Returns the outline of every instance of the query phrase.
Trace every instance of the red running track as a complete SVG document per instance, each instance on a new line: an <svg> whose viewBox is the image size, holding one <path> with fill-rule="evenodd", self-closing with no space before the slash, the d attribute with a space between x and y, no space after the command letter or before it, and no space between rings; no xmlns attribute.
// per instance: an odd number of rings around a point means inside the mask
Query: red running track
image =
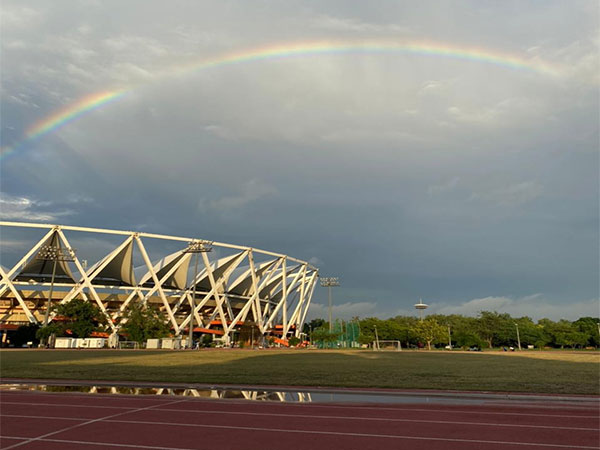
<svg viewBox="0 0 600 450"><path fill-rule="evenodd" d="M0 391L0 448L66 450L86 448L99 449L214 449L222 450L343 449L488 450L596 449L600 448L600 414L597 403L533 402L484 402L477 404L424 403L400 404L309 404L200 399L188 397L147 396L141 397L19 391Z"/></svg>

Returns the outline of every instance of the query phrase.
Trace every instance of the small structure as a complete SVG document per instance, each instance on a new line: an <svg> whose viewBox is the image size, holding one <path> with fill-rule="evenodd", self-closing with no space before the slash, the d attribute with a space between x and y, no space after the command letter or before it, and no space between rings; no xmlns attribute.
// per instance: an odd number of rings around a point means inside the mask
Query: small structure
<svg viewBox="0 0 600 450"><path fill-rule="evenodd" d="M414 304L415 310L416 308L419 312L420 320L423 320L423 311L427 309L429 305L423 303L421 298L419 301L419 303Z"/></svg>
<svg viewBox="0 0 600 450"><path fill-rule="evenodd" d="M180 349L181 347L181 338L163 338L161 341L161 348L164 349Z"/></svg>
<svg viewBox="0 0 600 450"><path fill-rule="evenodd" d="M105 348L108 339L102 338L81 338L61 337L57 337L54 346L56 348Z"/></svg>
<svg viewBox="0 0 600 450"><path fill-rule="evenodd" d="M146 344L146 348L149 349L160 349L161 347L161 339L148 339Z"/></svg>
<svg viewBox="0 0 600 450"><path fill-rule="evenodd" d="M55 348L74 348L74 339L69 337L57 337L55 343Z"/></svg>

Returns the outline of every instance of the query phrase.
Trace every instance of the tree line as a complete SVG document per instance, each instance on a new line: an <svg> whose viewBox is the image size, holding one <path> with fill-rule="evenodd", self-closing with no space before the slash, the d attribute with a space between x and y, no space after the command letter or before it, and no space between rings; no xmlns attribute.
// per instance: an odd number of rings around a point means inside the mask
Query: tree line
<svg viewBox="0 0 600 450"><path fill-rule="evenodd" d="M435 314L429 315L423 320L413 316L397 316L385 320L373 317L362 319L357 317L352 320L359 322L360 333L358 340L361 344L371 344L376 338L376 333L379 340L399 340L405 348L425 346L429 348L449 345L453 347L470 348L517 347L520 341L521 347L532 346L539 348L571 348L600 347L600 318L582 317L574 321L562 320L554 321L546 318L535 321L528 317L513 317L509 314L492 311L483 311L476 317L469 317L457 314L447 315ZM337 333L328 333L328 323L323 319L314 319L306 324L303 331L308 335L312 334L313 340L333 342L338 338Z"/></svg>
<svg viewBox="0 0 600 450"><path fill-rule="evenodd" d="M582 317L574 321L542 319L535 322L529 317L514 318L509 314L483 310L476 318L456 314L450 315L432 314L421 320L413 316L397 316L385 320L373 317L362 319L355 317L352 321L358 324L358 336L352 335L361 345L370 344L377 339L400 341L404 348L425 346L429 348L448 345L461 348L517 347L520 341L521 347L532 346L539 348L573 348L600 347L600 317ZM37 342L47 339L52 333L56 336L88 337L95 331L109 331L107 322L101 311L93 304L77 298L68 303L56 305L53 309L57 315L57 319L44 328L33 324L20 327L12 340L18 346L29 341ZM121 330L128 340L144 342L148 339L170 336L170 326L156 309L146 305L131 305L127 313L127 319ZM329 331L329 323L320 318L304 324L303 333L312 340L333 346L342 339L348 340L349 336L343 336L348 327L336 322L333 333ZM249 340L261 333L242 326L239 337ZM299 339L293 338L295 344Z"/></svg>

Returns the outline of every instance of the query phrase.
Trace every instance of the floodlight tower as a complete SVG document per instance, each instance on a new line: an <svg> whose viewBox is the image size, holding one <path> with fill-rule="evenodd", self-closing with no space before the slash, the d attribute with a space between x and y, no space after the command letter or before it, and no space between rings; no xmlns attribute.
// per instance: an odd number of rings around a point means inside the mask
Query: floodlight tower
<svg viewBox="0 0 600 450"><path fill-rule="evenodd" d="M44 328L48 326L50 310L52 305L52 301L54 288L57 263L61 262L65 263L74 261L76 249L67 248L69 249L64 249L59 246L49 245L43 245L36 256L36 259L47 261L53 261L53 266L50 289L46 305L43 326ZM44 338L41 343L44 346L47 342L47 338Z"/></svg>
<svg viewBox="0 0 600 450"><path fill-rule="evenodd" d="M70 262L74 261L75 253L75 249L64 249L58 246L48 245L43 245L36 257L36 259L47 261L53 261L53 269L51 279L51 284L46 306L43 326L46 327L49 321L49 314L52 302L56 271L57 263L60 262Z"/></svg>
<svg viewBox="0 0 600 450"><path fill-rule="evenodd" d="M212 251L212 241L200 240L196 240L189 243L187 248L182 251L185 253L196 253L193 282L193 290L191 304L191 311L190 316L188 344L191 350L193 347L193 325L195 310L195 302L198 266L199 253L204 253Z"/></svg>
<svg viewBox="0 0 600 450"><path fill-rule="evenodd" d="M419 312L421 322L423 319L423 311L427 309L429 305L423 303L421 298L418 303L414 305L415 309L417 309Z"/></svg>
<svg viewBox="0 0 600 450"><path fill-rule="evenodd" d="M337 277L321 277L320 280L320 286L328 288L328 295L329 305L328 309L329 329L330 334L333 332L332 315L332 297L331 288L339 286L339 282Z"/></svg>

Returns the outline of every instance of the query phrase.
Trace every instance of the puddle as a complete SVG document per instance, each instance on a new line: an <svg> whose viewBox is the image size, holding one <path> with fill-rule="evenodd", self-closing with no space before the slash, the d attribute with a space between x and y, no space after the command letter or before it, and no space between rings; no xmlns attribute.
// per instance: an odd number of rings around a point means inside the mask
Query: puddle
<svg viewBox="0 0 600 450"><path fill-rule="evenodd" d="M384 394L357 392L358 393L339 391L313 391L307 390L299 391L287 390L283 391L269 390L245 390L230 388L194 388L154 387L142 386L138 387L130 386L109 385L105 384L99 385L28 384L6 384L0 384L0 391L33 391L53 393L84 393L92 395L128 395L151 396L171 396L213 399L230 399L254 401L295 403L385 403L389 404L408 403L437 403L460 404L484 404L482 399L450 398L391 394Z"/></svg>

